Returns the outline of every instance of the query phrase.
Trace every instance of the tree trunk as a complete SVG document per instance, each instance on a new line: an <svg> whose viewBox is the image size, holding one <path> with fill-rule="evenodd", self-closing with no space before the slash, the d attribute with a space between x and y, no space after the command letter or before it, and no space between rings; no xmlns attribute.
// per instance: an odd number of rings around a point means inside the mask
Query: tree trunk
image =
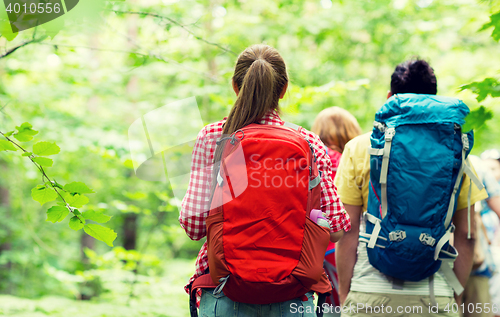
<svg viewBox="0 0 500 317"><path fill-rule="evenodd" d="M9 189L0 185L0 208L7 210L4 215L5 218L8 218L8 212L10 204L9 193ZM3 265L0 265L0 279L4 281L8 281L9 280L8 276L10 275L10 271L12 267L12 263L9 261ZM12 246L8 239L2 239L0 242L0 255L3 251L7 251L11 250ZM3 289L4 288L0 289L0 291L11 293L12 283L9 283L9 286L6 286L6 283L1 283L7 288ZM9 227L4 228L6 232L6 237L11 236ZM4 165L0 167L5 168L5 163L0 165Z"/></svg>
<svg viewBox="0 0 500 317"><path fill-rule="evenodd" d="M138 217L137 214L127 214L124 219L123 228L124 234L124 238L123 247L127 250L132 250L136 249L137 235L137 221Z"/></svg>

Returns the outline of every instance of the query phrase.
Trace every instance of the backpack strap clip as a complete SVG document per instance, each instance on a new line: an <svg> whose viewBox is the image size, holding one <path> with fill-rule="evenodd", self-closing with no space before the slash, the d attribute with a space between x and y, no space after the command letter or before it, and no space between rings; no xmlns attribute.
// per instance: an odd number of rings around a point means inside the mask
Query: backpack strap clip
<svg viewBox="0 0 500 317"><path fill-rule="evenodd" d="M406 237L406 232L402 230L396 230L398 231L393 231L389 233L389 240L394 242L398 242L403 241Z"/></svg>
<svg viewBox="0 0 500 317"><path fill-rule="evenodd" d="M430 246L434 246L437 240L430 235L426 233L421 233L419 240L422 244Z"/></svg>
<svg viewBox="0 0 500 317"><path fill-rule="evenodd" d="M379 130L384 133L386 129L386 126L383 124L377 121L374 121L373 126Z"/></svg>

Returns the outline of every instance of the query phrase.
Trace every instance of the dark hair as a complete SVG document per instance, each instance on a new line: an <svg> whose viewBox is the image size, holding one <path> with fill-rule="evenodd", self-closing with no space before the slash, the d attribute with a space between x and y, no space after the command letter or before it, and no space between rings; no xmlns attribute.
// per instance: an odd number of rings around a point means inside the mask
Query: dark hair
<svg viewBox="0 0 500 317"><path fill-rule="evenodd" d="M391 91L393 94L402 93L427 94L437 94L437 80L434 71L426 61L418 58L403 62L396 67L391 77Z"/></svg>
<svg viewBox="0 0 500 317"><path fill-rule="evenodd" d="M224 126L223 134L228 135L249 124L257 122L268 112L274 109L278 110L278 104L280 95L288 81L288 78L284 61L277 50L267 45L257 44L249 47L239 55L232 80L235 83L239 90L237 99L229 114Z"/></svg>

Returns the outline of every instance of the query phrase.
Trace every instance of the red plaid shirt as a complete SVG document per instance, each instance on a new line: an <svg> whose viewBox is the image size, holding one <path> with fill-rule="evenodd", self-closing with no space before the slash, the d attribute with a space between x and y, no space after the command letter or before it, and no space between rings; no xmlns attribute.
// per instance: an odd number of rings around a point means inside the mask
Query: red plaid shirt
<svg viewBox="0 0 500 317"><path fill-rule="evenodd" d="M182 202L179 220L181 225L192 240L200 240L206 236L206 225L205 221L209 210L210 187L212 176L212 167L216 144L216 140L222 136L224 120L207 125L199 133L193 150L190 180L187 192ZM301 128L299 132L312 144L317 158L318 169L323 172L321 182L321 209L326 214L331 226L331 231L336 232L341 230L350 231L350 219L343 206L336 192L336 188L333 183L332 172L332 163L326 152L326 148L318 136L313 133ZM190 284L198 277L204 274L208 268L207 244L205 241L197 257L195 272L184 289L188 292ZM284 125L277 112L273 110L264 116L259 123L263 124L278 125ZM201 292L198 292L198 300Z"/></svg>

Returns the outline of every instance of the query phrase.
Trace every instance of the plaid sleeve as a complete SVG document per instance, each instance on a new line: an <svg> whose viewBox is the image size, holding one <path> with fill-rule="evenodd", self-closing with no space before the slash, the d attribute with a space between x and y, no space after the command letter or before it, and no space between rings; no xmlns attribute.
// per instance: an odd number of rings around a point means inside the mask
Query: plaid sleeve
<svg viewBox="0 0 500 317"><path fill-rule="evenodd" d="M189 237L193 240L199 240L206 236L206 231L205 220L208 214L209 206L209 195L212 170L212 164L210 160L211 155L210 151L206 147L209 142L206 129L204 127L200 132L195 143L192 155L191 170L190 180L186 194L182 202L179 221Z"/></svg>
<svg viewBox="0 0 500 317"><path fill-rule="evenodd" d="M341 231L339 230L349 231L351 227L350 219L343 206L336 191L336 188L333 182L332 175L332 164L326 150L326 147L316 134L301 128L301 132L306 136L313 146L314 151L317 158L317 163L318 169L322 172L321 187L322 188L321 195L321 210L326 214L327 218L330 222L331 231L336 232Z"/></svg>

